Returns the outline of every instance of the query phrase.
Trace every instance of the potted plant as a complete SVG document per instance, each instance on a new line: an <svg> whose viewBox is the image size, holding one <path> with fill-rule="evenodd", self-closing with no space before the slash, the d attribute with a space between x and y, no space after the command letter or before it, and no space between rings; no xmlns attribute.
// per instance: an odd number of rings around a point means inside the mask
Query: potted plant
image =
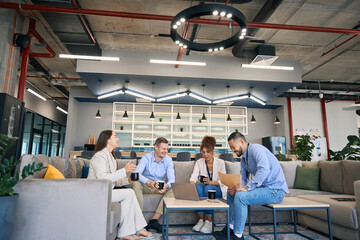
<svg viewBox="0 0 360 240"><path fill-rule="evenodd" d="M182 127L180 127L180 132L183 132L184 128Z"/></svg>
<svg viewBox="0 0 360 240"><path fill-rule="evenodd" d="M347 137L348 142L347 144L342 150L338 151L333 151L329 149L330 156L331 156L328 160L332 161L343 160L353 160L360 161L360 138L354 135L350 135L348 136Z"/></svg>
<svg viewBox="0 0 360 240"><path fill-rule="evenodd" d="M199 122L200 124L202 122L200 117Z"/></svg>
<svg viewBox="0 0 360 240"><path fill-rule="evenodd" d="M122 124L120 127L120 130L123 130L124 128L124 126Z"/></svg>
<svg viewBox="0 0 360 240"><path fill-rule="evenodd" d="M161 117L160 116L159 121L162 122L163 118Z"/></svg>
<svg viewBox="0 0 360 240"><path fill-rule="evenodd" d="M235 129L235 132L238 132L238 129Z"/></svg>
<svg viewBox="0 0 360 240"><path fill-rule="evenodd" d="M297 155L298 160L305 161L311 161L312 153L312 152L315 147L314 143L313 142L314 139L319 138L316 136L311 136L307 134L305 135L295 135L294 138L294 143L295 147L292 149L292 153Z"/></svg>
<svg viewBox="0 0 360 240"><path fill-rule="evenodd" d="M0 136L0 219L6 219L6 221L1 221L0 228L0 239L10 239L11 230L14 219L15 211L16 206L19 195L15 193L13 187L18 183L19 179L19 173L12 174L16 167L21 161L14 159L14 156L9 156L9 151L13 146L17 140L17 138L10 138L6 135L2 134ZM35 161L33 164L29 164L23 168L21 175L23 179L30 175L34 175L34 172L39 171L45 168L42 163L38 164L37 165Z"/></svg>

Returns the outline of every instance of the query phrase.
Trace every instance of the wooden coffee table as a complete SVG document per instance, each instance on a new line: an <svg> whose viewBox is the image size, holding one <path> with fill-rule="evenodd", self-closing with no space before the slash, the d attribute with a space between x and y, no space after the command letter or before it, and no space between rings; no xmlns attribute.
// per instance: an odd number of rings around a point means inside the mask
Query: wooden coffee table
<svg viewBox="0 0 360 240"><path fill-rule="evenodd" d="M169 234L169 211L194 210L227 210L227 222L229 222L229 205L219 200L216 203L212 202L208 202L207 200L195 201L184 200L180 200L173 198L164 198L163 205L163 231L162 233L163 239L168 239L169 236L190 235L208 235L212 234L195 233ZM230 233L229 224L227 224L228 228L227 229L227 239L230 240ZM214 232L214 214L212 214L212 233ZM165 228L166 223L166 232L164 232Z"/></svg>
<svg viewBox="0 0 360 240"><path fill-rule="evenodd" d="M285 197L281 203L277 204L268 204L264 206L269 208L273 210L273 214L274 232L257 233L251 232L251 206L248 207L248 213L249 235L257 239L261 239L255 235L274 234L274 239L277 240L277 234L287 234L292 233L300 235L308 239L312 239L307 236L297 231L297 223L296 210L301 209L325 209L327 212L328 225L329 235L329 239L331 240L333 239L332 234L331 222L330 213L330 205L328 204L318 202L300 198L294 197ZM294 218L294 232L277 232L276 212L280 210L292 210Z"/></svg>

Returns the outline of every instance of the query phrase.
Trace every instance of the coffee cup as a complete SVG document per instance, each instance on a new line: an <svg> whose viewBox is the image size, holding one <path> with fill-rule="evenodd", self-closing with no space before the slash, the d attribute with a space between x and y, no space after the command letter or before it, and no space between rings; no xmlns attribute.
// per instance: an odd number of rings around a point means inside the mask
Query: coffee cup
<svg viewBox="0 0 360 240"><path fill-rule="evenodd" d="M208 190L208 199L216 199L216 190Z"/></svg>
<svg viewBox="0 0 360 240"><path fill-rule="evenodd" d="M133 174L132 172L130 176L131 180L132 181L138 181L139 179L139 173L135 172L133 172Z"/></svg>
<svg viewBox="0 0 360 240"><path fill-rule="evenodd" d="M203 183L204 183L204 178L206 178L206 176L201 175L200 178L200 182Z"/></svg>
<svg viewBox="0 0 360 240"><path fill-rule="evenodd" d="M158 182L158 189L160 190L164 189L164 186L165 182L160 180L156 182Z"/></svg>

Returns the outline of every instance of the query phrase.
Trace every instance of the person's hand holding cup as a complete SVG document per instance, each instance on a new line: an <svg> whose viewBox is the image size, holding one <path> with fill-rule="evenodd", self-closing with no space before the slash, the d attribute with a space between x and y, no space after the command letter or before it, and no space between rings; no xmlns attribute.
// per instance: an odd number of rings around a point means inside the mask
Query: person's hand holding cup
<svg viewBox="0 0 360 240"><path fill-rule="evenodd" d="M139 173L137 172L132 172L130 175L131 182L139 181Z"/></svg>

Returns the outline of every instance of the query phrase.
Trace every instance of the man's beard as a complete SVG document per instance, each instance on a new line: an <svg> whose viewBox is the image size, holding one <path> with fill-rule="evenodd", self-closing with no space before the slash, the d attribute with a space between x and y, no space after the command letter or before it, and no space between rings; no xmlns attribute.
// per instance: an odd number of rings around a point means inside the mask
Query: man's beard
<svg viewBox="0 0 360 240"><path fill-rule="evenodd" d="M239 155L237 152L237 156L240 157L243 155L243 152L240 146L240 150Z"/></svg>

